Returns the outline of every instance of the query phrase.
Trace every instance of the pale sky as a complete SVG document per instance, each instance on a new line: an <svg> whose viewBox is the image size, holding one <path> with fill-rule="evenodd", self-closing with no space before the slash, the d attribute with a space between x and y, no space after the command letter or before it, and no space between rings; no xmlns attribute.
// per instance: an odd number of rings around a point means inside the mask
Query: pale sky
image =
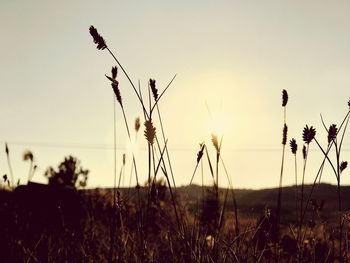
<svg viewBox="0 0 350 263"><path fill-rule="evenodd" d="M33 179L44 183L43 173L48 166L56 166L69 154L78 157L84 167L90 170L89 187L106 186L113 184L113 92L105 76L115 64L107 51L97 51L88 30L93 24L124 66L135 83L139 81L146 96L148 78L155 78L160 91L176 73L176 80L162 99L160 104L177 185L188 184L195 166L198 144L205 140L214 156L214 150L210 142L210 131L207 124L211 114L225 120L222 156L236 188L261 188L278 186L282 152L281 139L283 112L281 105L281 91L286 88L290 98L287 107L288 140L295 136L301 149L301 133L305 124L316 126L318 140L326 144L326 136L319 117L321 112L327 124L339 123L348 111L347 102L350 96L350 1L183 1L32 1L0 0L1 41L0 46L0 95L1 145L8 141L15 178L25 183L29 164L22 161L22 153L28 149L32 151L39 168ZM130 86L120 71L118 78L128 120L133 127L134 117L143 115ZM118 106L117 117L118 171L127 143L126 133L121 113ZM136 154L141 181L146 181L146 142L141 131L138 136L138 150ZM305 182L312 182L322 157L313 144ZM283 185L290 185L294 183L293 157L287 147ZM9 173L4 149L0 154L0 174ZM350 160L350 141L347 133L342 160ZM334 175L326 168L323 182L336 183ZM350 173L346 170L342 179L344 184L350 184ZM210 183L210 176L205 165L205 182ZM200 173L196 173L194 183L201 183ZM127 174L129 178L131 159L128 155ZM299 150L298 165L302 166L301 152ZM225 186L224 172L220 185Z"/></svg>

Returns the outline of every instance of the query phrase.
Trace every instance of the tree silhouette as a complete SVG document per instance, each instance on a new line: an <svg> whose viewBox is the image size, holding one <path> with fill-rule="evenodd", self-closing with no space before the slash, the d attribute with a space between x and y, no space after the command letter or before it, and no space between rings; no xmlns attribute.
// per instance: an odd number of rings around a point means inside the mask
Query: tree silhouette
<svg viewBox="0 0 350 263"><path fill-rule="evenodd" d="M48 184L53 185L70 186L75 188L78 187L85 187L87 183L88 176L89 170L83 169L80 165L80 161L76 158L72 156L64 157L64 161L58 165L58 169L57 172L54 168L50 167L46 170L44 175L48 178Z"/></svg>

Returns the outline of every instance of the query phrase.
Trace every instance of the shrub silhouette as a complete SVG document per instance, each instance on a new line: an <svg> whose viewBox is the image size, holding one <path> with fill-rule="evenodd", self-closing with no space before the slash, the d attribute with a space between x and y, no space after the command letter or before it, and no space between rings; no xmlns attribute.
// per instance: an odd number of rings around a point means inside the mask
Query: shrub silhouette
<svg viewBox="0 0 350 263"><path fill-rule="evenodd" d="M80 165L80 161L76 158L72 156L64 157L64 161L58 165L58 171L55 171L54 168L50 167L46 170L45 175L48 179L48 185L65 186L70 186L74 188L79 187L85 187L87 183L88 176L89 170L83 169Z"/></svg>

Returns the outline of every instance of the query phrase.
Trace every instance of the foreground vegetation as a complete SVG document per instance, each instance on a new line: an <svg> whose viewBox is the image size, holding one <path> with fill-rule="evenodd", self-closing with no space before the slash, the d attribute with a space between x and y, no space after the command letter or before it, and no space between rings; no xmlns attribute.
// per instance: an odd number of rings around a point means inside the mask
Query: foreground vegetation
<svg viewBox="0 0 350 263"><path fill-rule="evenodd" d="M318 140L315 129L306 125L303 131L302 161L302 173L298 174L297 156L299 147L295 139L289 140L290 151L295 157L295 186L288 188L283 188L284 160L288 150L288 135L287 114L288 94L286 90L282 90L282 103L284 120L282 131L282 157L278 188L260 192L240 191L234 190L221 150L223 140L221 134L212 134L212 141L200 144L190 184L195 176L209 175L212 179L212 187L190 186L185 190L177 187L171 164L171 156L167 146L167 140L158 103L172 83L175 76L160 94L154 78L149 80L145 97L140 86L136 86L97 30L91 25L90 33L99 50L107 50L118 65L112 67L110 76L106 75L114 94L114 134L116 127L115 113L117 105L123 114L126 133L131 141L133 131L127 118L125 103L120 92L118 70L122 71L133 89L142 109L143 125L138 117L133 124L136 135L142 127L148 147L148 170L141 172L149 174L145 186L140 182L136 157L132 157L132 175L136 180L136 187L125 189L119 188L126 158L119 174L114 162L114 185L113 189L76 190L76 186L85 187L87 180L88 171L81 168L73 157L66 158L57 171L49 169L47 173L49 186L38 185L29 182L35 170L32 155L27 154L27 160L31 160L27 186L15 186L11 166L9 150L6 145L6 152L10 174L3 177L7 190L1 192L0 216L2 220L0 238L1 258L7 262L224 262L348 262L349 256L349 204L344 202L349 195L349 189L341 187L341 179L348 163L342 160L342 147L350 116L350 102L348 111L339 126L332 124L328 126L321 120L328 135L324 147ZM304 185L310 144L315 142L324 156L312 185ZM325 165L330 165L337 183L336 187L320 184ZM225 179L230 183L227 189L219 189L219 181ZM114 161L118 158L114 139ZM216 153L214 159L208 154L212 150Z"/></svg>
<svg viewBox="0 0 350 263"><path fill-rule="evenodd" d="M275 247L279 243L278 262L296 262L299 249L293 231L296 231L294 195L294 187L283 188L284 193L281 226L281 238L276 240L276 226L273 214L278 188L259 190L236 190L236 200L239 205L239 234L236 235L234 208L233 199L226 199L226 206L219 234L214 216L215 201L211 187L191 186L177 188L176 201L178 210L185 225L186 236L181 236L178 230L169 190L161 180L157 185L157 198L148 206L147 201L148 187L140 188L144 218L143 231L144 248L140 247L140 233L138 228L137 189L122 188L118 190L116 207L113 207L113 189L75 190L67 188L29 184L30 190L26 194L26 188L19 187L13 192L6 190L0 191L0 213L2 224L0 232L1 257L4 262L112 262L128 262L190 262L267 262L276 260ZM314 192L314 199L303 228L304 234L301 262L336 262L338 232L337 227L337 212L333 209L336 204L336 186L320 184ZM342 187L344 200L350 199L350 187ZM220 203L224 202L226 189L219 189ZM344 221L344 232L349 233L348 221ZM308 193L313 185L306 185L305 189ZM350 205L346 202L344 209L349 211ZM114 224L116 228L114 233L111 228ZM348 242L346 237L346 253ZM204 189L204 199L201 197ZM322 200L327 200L322 206Z"/></svg>

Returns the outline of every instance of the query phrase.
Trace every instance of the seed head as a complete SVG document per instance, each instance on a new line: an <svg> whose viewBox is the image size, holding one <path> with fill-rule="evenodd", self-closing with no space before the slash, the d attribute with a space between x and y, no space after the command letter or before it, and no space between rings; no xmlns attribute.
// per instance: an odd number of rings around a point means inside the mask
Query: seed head
<svg viewBox="0 0 350 263"><path fill-rule="evenodd" d="M292 154L293 154L295 155L297 151L298 146L295 139L293 137L290 141L290 145Z"/></svg>
<svg viewBox="0 0 350 263"><path fill-rule="evenodd" d="M285 107L287 105L288 99L288 94L286 90L284 89L283 88L282 95L282 107Z"/></svg>
<svg viewBox="0 0 350 263"><path fill-rule="evenodd" d="M331 143L334 139L335 141L336 135L337 137L338 127L337 129L336 124L332 124L329 129L328 132L328 143Z"/></svg>
<svg viewBox="0 0 350 263"><path fill-rule="evenodd" d="M303 152L303 159L306 160L307 154L306 147L307 146L303 145L302 154Z"/></svg>
<svg viewBox="0 0 350 263"><path fill-rule="evenodd" d="M197 154L197 162L198 164L201 159L202 158L205 145L206 144L202 143L200 145L200 149L198 153Z"/></svg>
<svg viewBox="0 0 350 263"><path fill-rule="evenodd" d="M118 85L119 85L118 80L117 82L116 80L112 82L111 85L114 92L117 100L121 106L123 106L122 103L122 99Z"/></svg>
<svg viewBox="0 0 350 263"><path fill-rule="evenodd" d="M283 131L282 145L286 145L287 140L287 136L288 128L286 124L284 124Z"/></svg>
<svg viewBox="0 0 350 263"><path fill-rule="evenodd" d="M3 177L4 182L6 182L8 179L7 174L4 174Z"/></svg>
<svg viewBox="0 0 350 263"><path fill-rule="evenodd" d="M349 109L350 111L350 98L348 102Z"/></svg>
<svg viewBox="0 0 350 263"><path fill-rule="evenodd" d="M156 87L156 80L152 79L149 80L149 85L150 85L153 96L156 102L158 99L158 89Z"/></svg>
<svg viewBox="0 0 350 263"><path fill-rule="evenodd" d="M89 30L90 34L93 38L94 43L97 44L97 49L102 50L106 48L107 48L107 46L102 36L98 33L97 29L92 26L90 26Z"/></svg>
<svg viewBox="0 0 350 263"><path fill-rule="evenodd" d="M342 172L347 168L348 162L346 161L342 161L340 165L340 172Z"/></svg>
<svg viewBox="0 0 350 263"><path fill-rule="evenodd" d="M114 67L112 67L111 71L112 77L110 77L106 75L105 75L107 79L108 79L112 82L117 82L116 77L117 77L118 69L115 65Z"/></svg>
<svg viewBox="0 0 350 263"><path fill-rule="evenodd" d="M124 153L122 157L122 161L124 167L126 163L126 154Z"/></svg>
<svg viewBox="0 0 350 263"><path fill-rule="evenodd" d="M119 69L115 66L111 68L113 69L111 71L112 75L112 78L115 80L117 76L118 70Z"/></svg>
<svg viewBox="0 0 350 263"><path fill-rule="evenodd" d="M135 120L135 125L134 126L136 133L139 131L140 127L140 117L136 117Z"/></svg>
<svg viewBox="0 0 350 263"><path fill-rule="evenodd" d="M23 153L23 160L25 161L30 160L32 163L33 159L33 153L31 151L27 150Z"/></svg>
<svg viewBox="0 0 350 263"><path fill-rule="evenodd" d="M306 126L303 130L303 141L307 144L309 144L314 138L316 134L316 131L314 127L313 129L313 126L308 127L308 125L306 125Z"/></svg>
<svg viewBox="0 0 350 263"><path fill-rule="evenodd" d="M151 119L147 120L146 120L144 124L145 125L145 129L144 134L147 140L150 145L153 145L156 133L156 128L154 127Z"/></svg>
<svg viewBox="0 0 350 263"><path fill-rule="evenodd" d="M220 148L218 139L217 135L213 134L211 135L212 137L212 139L211 139L214 146L218 154L219 152L220 154Z"/></svg>
<svg viewBox="0 0 350 263"><path fill-rule="evenodd" d="M5 151L8 156L9 154L9 150L8 145L9 144L5 143Z"/></svg>

